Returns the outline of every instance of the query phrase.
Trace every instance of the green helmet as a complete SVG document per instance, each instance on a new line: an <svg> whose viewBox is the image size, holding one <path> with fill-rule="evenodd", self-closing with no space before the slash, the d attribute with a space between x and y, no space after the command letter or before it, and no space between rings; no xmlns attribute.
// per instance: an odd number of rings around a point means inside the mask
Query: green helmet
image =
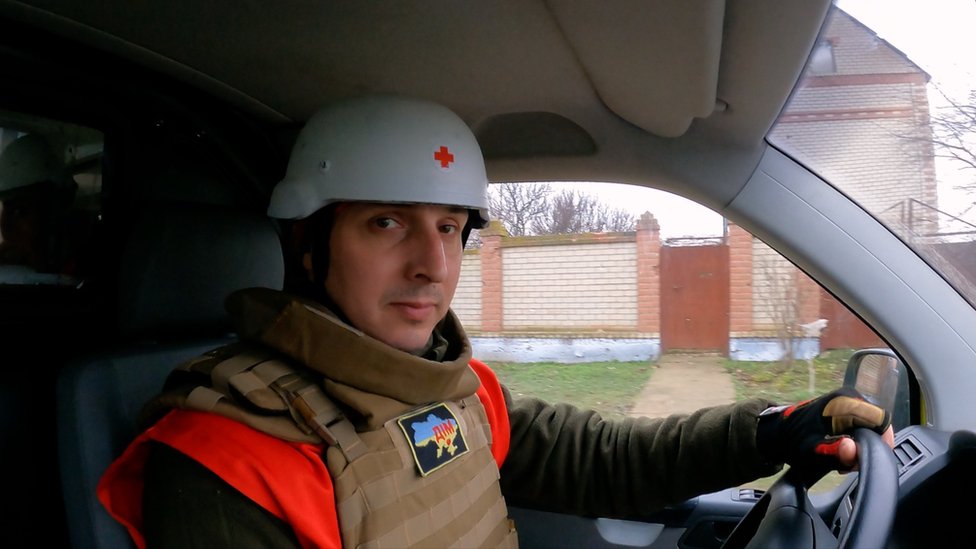
<svg viewBox="0 0 976 549"><path fill-rule="evenodd" d="M463 207L472 211L473 227L483 228L488 223L487 178L481 149L469 127L449 109L431 102L394 96L369 96L337 102L313 115L299 134L291 154L284 179L274 188L268 211L269 216L282 219L303 219L331 203L350 201L433 204Z"/></svg>

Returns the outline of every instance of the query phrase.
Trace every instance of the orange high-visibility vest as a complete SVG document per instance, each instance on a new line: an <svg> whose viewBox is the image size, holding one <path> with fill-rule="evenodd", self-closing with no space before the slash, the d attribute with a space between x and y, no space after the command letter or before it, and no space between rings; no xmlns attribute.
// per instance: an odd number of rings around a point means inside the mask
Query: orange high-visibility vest
<svg viewBox="0 0 976 549"><path fill-rule="evenodd" d="M322 459L324 447L320 444L285 441L219 415L197 411L173 410L153 426L141 434L109 468L99 482L96 494L111 516L124 525L140 549L145 547L142 525L143 472L151 441L164 443L194 459L258 505L289 524L303 547L342 547L331 477ZM509 450L510 430L508 414L501 387L493 371L480 361L472 360L470 364L482 383L476 394L485 408L491 431L491 452L499 470Z"/></svg>

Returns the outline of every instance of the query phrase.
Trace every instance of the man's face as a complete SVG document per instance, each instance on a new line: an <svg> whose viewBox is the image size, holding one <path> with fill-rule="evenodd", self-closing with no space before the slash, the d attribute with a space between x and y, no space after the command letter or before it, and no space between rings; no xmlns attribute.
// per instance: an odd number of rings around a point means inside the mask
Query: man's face
<svg viewBox="0 0 976 549"><path fill-rule="evenodd" d="M425 347L436 324L446 315L459 279L463 248L460 235L469 215L464 209L443 206L370 203L347 203L338 208L330 240L329 268L325 283L326 291L356 328L381 341L406 352L417 352Z"/></svg>

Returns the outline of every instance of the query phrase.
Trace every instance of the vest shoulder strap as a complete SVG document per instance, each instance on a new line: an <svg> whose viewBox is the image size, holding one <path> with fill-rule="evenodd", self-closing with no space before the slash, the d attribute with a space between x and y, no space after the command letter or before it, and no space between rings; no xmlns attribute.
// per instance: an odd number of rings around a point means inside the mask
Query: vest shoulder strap
<svg viewBox="0 0 976 549"><path fill-rule="evenodd" d="M150 406L167 409L172 407L216 413L244 423L258 430L285 440L323 443L337 448L350 462L367 451L354 427L342 410L322 389L321 376L307 369L294 366L289 360L265 348L250 344L240 343L216 349L184 363L171 374L164 391Z"/></svg>

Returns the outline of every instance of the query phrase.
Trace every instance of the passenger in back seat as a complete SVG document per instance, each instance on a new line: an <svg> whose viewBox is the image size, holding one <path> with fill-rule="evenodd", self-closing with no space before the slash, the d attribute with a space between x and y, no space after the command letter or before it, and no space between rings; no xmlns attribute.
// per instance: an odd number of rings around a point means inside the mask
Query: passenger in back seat
<svg viewBox="0 0 976 549"><path fill-rule="evenodd" d="M0 154L0 200L2 207L0 214L0 272L0 283L7 284L63 283L70 280L71 263L75 259L64 245L71 236L65 234L69 209L78 186L68 174L65 164L45 138L38 134L27 134L13 141Z"/></svg>
<svg viewBox="0 0 976 549"><path fill-rule="evenodd" d="M238 291L227 300L242 343L214 350L178 368L148 410L154 421L102 478L98 495L113 516L126 525L138 545L162 547L360 547L515 546L518 539L505 504L593 516L638 517L694 496L774 473L783 462L845 470L855 464L855 443L832 428L831 415L890 434L888 414L852 393L835 392L799 406L778 408L760 399L707 409L685 416L608 421L593 412L527 398L514 400L488 367L472 357L472 347L450 305L459 279L464 244L471 230L487 225L487 177L477 141L462 120L445 108L425 101L377 95L337 103L313 116L299 135L285 177L272 194L269 215L297 221L302 230L301 262L309 287L299 295L256 289Z"/></svg>

